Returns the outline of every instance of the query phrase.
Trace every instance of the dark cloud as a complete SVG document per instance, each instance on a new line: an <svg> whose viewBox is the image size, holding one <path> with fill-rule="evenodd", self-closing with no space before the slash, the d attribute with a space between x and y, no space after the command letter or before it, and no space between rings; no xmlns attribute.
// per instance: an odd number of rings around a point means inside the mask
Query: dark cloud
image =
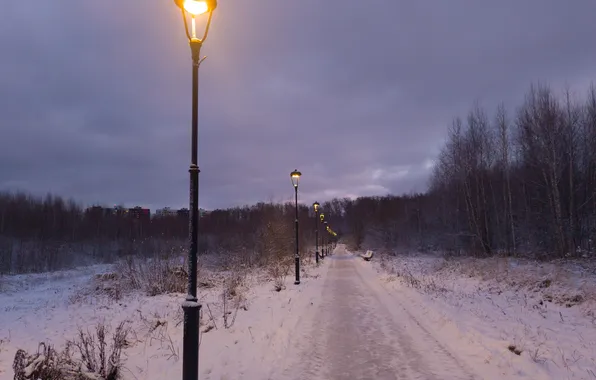
<svg viewBox="0 0 596 380"><path fill-rule="evenodd" d="M376 0L369 1L305 0L301 2L221 0L204 51L208 57L201 68L200 127L201 206L211 208L268 200L285 200L293 197L288 173L295 168L302 170L301 199L307 202L339 196L378 195L424 190L432 163L452 117L465 113L476 99L489 108L502 101L513 108L533 80L582 90L596 74L596 50L591 49L595 28L596 3L590 0L568 2L539 0L494 2L461 0L423 2ZM63 0L42 5L13 1L3 6L0 28L0 188L21 188L38 193L55 192L86 202L121 203L181 207L187 205L190 121L190 56L179 13L171 1L89 2Z"/></svg>

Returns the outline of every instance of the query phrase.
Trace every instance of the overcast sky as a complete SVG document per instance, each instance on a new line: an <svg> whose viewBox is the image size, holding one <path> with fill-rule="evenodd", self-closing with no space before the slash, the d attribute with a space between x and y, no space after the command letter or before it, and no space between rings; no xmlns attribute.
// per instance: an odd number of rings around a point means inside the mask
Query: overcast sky
<svg viewBox="0 0 596 380"><path fill-rule="evenodd" d="M289 173L297 167L303 174L299 192L304 202L348 196L424 191L433 161L453 117L466 112L477 100L490 109L502 100L511 107L517 105L532 82L547 82L557 90L568 84L581 93L596 76L596 0L523 0L367 0L221 0L203 51L208 57L201 66L199 126L200 206L209 209L273 200L284 201L293 196ZM70 197L86 205L91 203L183 207L188 204L188 165L190 161L191 70L190 53L180 13L172 0L83 1L77 0L29 1L4 1L0 13L0 190L22 189L39 194L50 192Z"/></svg>

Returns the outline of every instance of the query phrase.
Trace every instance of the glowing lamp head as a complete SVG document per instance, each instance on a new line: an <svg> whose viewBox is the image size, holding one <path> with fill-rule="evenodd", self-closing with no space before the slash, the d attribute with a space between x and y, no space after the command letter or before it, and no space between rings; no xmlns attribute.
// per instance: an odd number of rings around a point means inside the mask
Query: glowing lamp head
<svg viewBox="0 0 596 380"><path fill-rule="evenodd" d="M314 210L316 213L319 209L320 205L318 202L314 202L313 205Z"/></svg>
<svg viewBox="0 0 596 380"><path fill-rule="evenodd" d="M207 5L206 1L189 0L185 0L183 5L185 10L190 14L194 16L200 15L207 12L209 9L208 5Z"/></svg>
<svg viewBox="0 0 596 380"><path fill-rule="evenodd" d="M301 176L301 172L297 171L299 170L294 170L294 171L290 173L293 186L296 188L298 187L298 183Z"/></svg>
<svg viewBox="0 0 596 380"><path fill-rule="evenodd" d="M217 6L217 0L175 0L175 2L179 7L183 9L187 12L192 16L197 16L214 10Z"/></svg>

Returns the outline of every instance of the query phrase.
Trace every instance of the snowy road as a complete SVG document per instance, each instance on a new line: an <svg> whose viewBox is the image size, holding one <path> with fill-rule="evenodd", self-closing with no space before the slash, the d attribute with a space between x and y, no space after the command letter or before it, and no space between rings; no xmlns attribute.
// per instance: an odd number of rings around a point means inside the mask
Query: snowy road
<svg viewBox="0 0 596 380"><path fill-rule="evenodd" d="M418 319L407 308L405 302L394 295L390 296L378 281L378 277L366 262L338 247L335 255L327 258L329 267L327 277L321 289L321 297L318 304L304 314L295 331L291 332L289 346L284 358L270 374L269 379L314 379L337 380L376 379L380 380L397 379L454 379L476 379L481 377L473 375L471 369L453 355L419 323Z"/></svg>

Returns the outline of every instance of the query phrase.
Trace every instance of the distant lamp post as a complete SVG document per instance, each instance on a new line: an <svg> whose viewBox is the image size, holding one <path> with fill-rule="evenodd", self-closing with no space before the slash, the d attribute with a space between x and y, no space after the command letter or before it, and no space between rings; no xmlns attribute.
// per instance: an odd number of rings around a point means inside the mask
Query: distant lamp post
<svg viewBox="0 0 596 380"><path fill-rule="evenodd" d="M190 191L189 230L189 241L190 245L188 257L188 293L182 305L184 312L182 374L182 380L197 380L199 371L199 317L201 306L198 302L197 295L197 271L199 211L198 200L199 178L198 155L198 69L204 58L200 59L200 50L207 37L213 13L217 6L217 0L174 0L181 11L186 34L191 48L192 68L192 113L191 136ZM196 16L208 13L208 17L202 38L197 38ZM189 16L191 20L190 30L187 20Z"/></svg>
<svg viewBox="0 0 596 380"><path fill-rule="evenodd" d="M292 182L295 192L295 285L300 285L300 269L299 246L299 232L298 209L298 185L301 174L298 170L294 170L294 171L290 173Z"/></svg>
<svg viewBox="0 0 596 380"><path fill-rule="evenodd" d="M332 252L335 247L335 241L334 237L336 236L334 231L330 228L332 227L327 227L328 232L330 237L329 244L329 248L331 252Z"/></svg>
<svg viewBox="0 0 596 380"><path fill-rule="evenodd" d="M321 238L321 255L324 259L326 252L325 254L324 237L325 235L323 234ZM324 221L324 213L321 213L320 216L320 221L323 225Z"/></svg>
<svg viewBox="0 0 596 380"><path fill-rule="evenodd" d="M332 237L333 237L331 243L331 248L332 250L336 248L337 244L337 233L330 228L329 227L329 232Z"/></svg>
<svg viewBox="0 0 596 380"><path fill-rule="evenodd" d="M319 232L319 210L320 204L317 202L313 202L313 206L315 213L315 222L316 226L315 231L315 256L316 262L318 265L319 261L318 238Z"/></svg>
<svg viewBox="0 0 596 380"><path fill-rule="evenodd" d="M328 256L329 254L329 248L328 246L329 242L329 238L328 234L324 234L325 236L325 255ZM328 222L326 221L324 221L324 226L326 231L328 232Z"/></svg>

